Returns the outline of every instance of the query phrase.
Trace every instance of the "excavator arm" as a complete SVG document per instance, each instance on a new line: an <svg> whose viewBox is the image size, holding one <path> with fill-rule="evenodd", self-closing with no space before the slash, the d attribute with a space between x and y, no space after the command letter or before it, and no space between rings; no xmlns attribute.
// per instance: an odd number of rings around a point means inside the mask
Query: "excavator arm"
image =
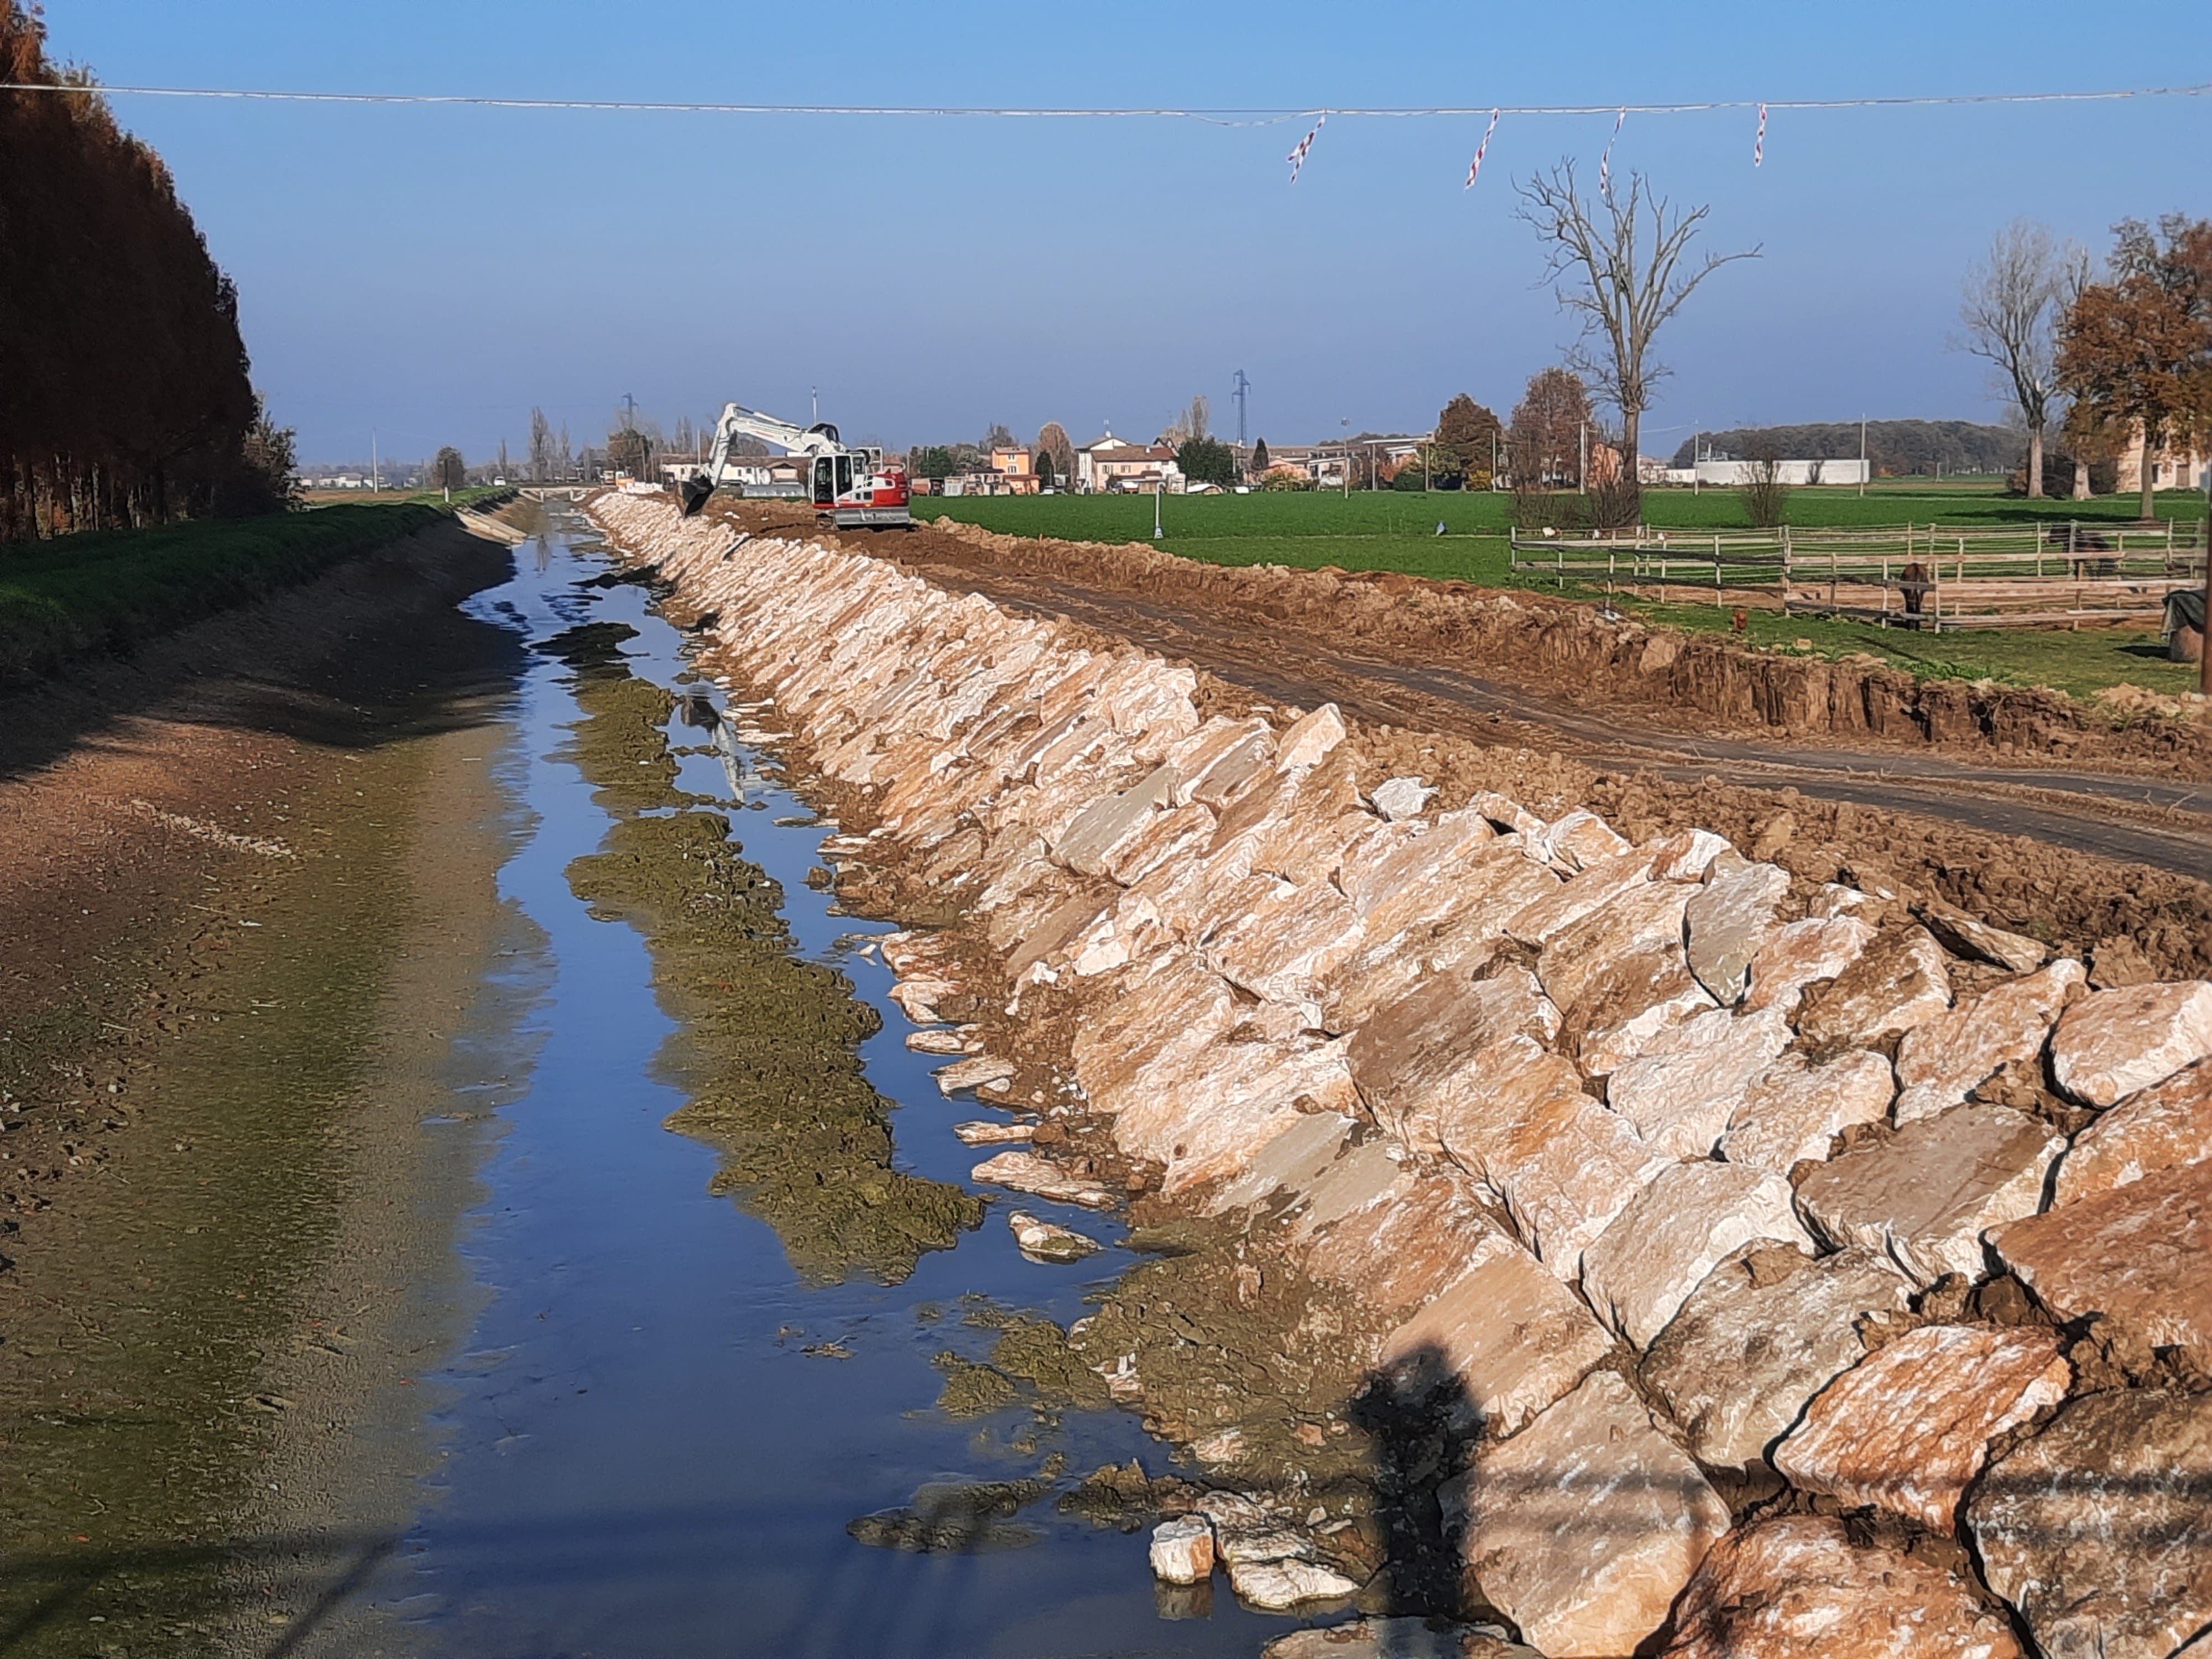
<svg viewBox="0 0 2212 1659"><path fill-rule="evenodd" d="M839 453L843 448L836 426L827 422L804 428L730 402L720 413L703 469L678 484L686 515L696 513L711 493L723 483L735 444L741 439L752 438L795 456L811 457L825 453Z"/></svg>

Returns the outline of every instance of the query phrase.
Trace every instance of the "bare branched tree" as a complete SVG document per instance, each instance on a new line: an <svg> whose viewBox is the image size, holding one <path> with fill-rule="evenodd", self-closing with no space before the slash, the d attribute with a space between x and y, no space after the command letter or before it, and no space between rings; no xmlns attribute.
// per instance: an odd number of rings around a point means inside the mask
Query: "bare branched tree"
<svg viewBox="0 0 2212 1659"><path fill-rule="evenodd" d="M1203 440L1210 436L1210 403L1203 394L1194 395L1181 422L1191 440Z"/></svg>
<svg viewBox="0 0 2212 1659"><path fill-rule="evenodd" d="M533 483L543 483L554 475L554 440L550 424L541 408L532 407L530 418L529 459L530 476Z"/></svg>
<svg viewBox="0 0 2212 1659"><path fill-rule="evenodd" d="M1753 443L1742 472L1738 495L1753 527L1776 528L1786 520L1790 488L1784 478L1780 450L1769 440Z"/></svg>
<svg viewBox="0 0 2212 1659"><path fill-rule="evenodd" d="M1985 261L1968 268L1960 315L1966 331L1964 349L1995 365L1998 379L2019 411L2028 437L2026 494L2033 499L2044 496L2044 439L2057 396L2056 322L2087 276L2087 253L2077 246L2063 242L2042 224L2017 219L1996 233Z"/></svg>
<svg viewBox="0 0 2212 1659"><path fill-rule="evenodd" d="M1710 211L1709 206L1675 210L1638 171L1629 173L1626 187L1603 190L1594 201L1580 197L1573 162L1569 159L1519 185L1520 216L1534 229L1547 254L1547 277L1564 309L1580 314L1583 329L1569 362L1592 380L1601 398L1619 412L1621 443L1620 477L1632 497L1638 480L1640 421L1667 369L1650 354L1653 338L1706 278L1725 264L1760 255L1759 248L1690 260L1690 249Z"/></svg>

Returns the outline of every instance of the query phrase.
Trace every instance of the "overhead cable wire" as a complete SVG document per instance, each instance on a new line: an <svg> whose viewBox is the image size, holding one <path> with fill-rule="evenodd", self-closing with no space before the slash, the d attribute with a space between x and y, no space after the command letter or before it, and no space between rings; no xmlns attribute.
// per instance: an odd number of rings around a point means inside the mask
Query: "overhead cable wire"
<svg viewBox="0 0 2212 1659"><path fill-rule="evenodd" d="M975 105L853 105L561 98L415 92L350 92L288 89L52 83L0 82L0 92L333 104L448 106L528 110L738 115L1071 119L1188 119L1227 125L1263 125L1326 118L1401 119L1517 116L1662 115L1738 110L1818 111L2100 102L2212 96L2212 83L2102 90L1942 94L1790 100L1728 99L1627 104L1261 107L1139 106L1006 106Z"/></svg>

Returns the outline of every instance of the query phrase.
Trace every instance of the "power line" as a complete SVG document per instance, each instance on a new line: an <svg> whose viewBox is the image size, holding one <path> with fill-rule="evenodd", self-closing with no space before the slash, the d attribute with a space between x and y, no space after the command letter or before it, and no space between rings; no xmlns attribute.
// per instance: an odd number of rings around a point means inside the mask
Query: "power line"
<svg viewBox="0 0 2212 1659"><path fill-rule="evenodd" d="M488 94L0 82L0 92L366 105L448 106L526 110L777 116L1078 119L1188 119L1224 125L1255 126L1328 118L1403 119L1486 118L1497 113L1525 116L1658 115L1735 111L1818 111L2101 102L2212 95L2212 83L2105 90L1925 94L1826 99L1730 99L1676 102L1595 104L1214 108L1188 106L1036 106L786 104L520 97Z"/></svg>

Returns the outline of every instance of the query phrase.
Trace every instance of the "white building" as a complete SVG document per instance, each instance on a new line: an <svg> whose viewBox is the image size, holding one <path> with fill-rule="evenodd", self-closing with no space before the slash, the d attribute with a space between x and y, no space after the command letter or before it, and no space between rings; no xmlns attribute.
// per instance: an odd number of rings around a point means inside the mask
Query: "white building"
<svg viewBox="0 0 2212 1659"><path fill-rule="evenodd" d="M1871 462L1855 458L1843 460L1781 459L1776 462L1776 482L1790 486L1856 485L1871 480ZM1692 470L1673 470L1685 474L1682 480L1703 486L1736 488L1751 483L1759 462L1746 459L1700 459Z"/></svg>

